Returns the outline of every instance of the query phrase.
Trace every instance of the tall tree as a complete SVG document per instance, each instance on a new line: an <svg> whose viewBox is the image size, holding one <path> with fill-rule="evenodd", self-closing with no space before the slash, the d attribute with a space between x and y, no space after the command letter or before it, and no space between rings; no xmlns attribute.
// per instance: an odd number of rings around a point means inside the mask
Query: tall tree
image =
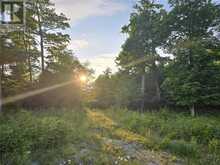
<svg viewBox="0 0 220 165"><path fill-rule="evenodd" d="M49 1L51 0L39 0L35 1L32 1L32 10L36 12L33 13L37 23L37 26L38 28L36 33L39 37L39 42L40 40L39 46L40 44L41 62L41 68L43 72L45 69L45 52L47 48L46 48L45 44L47 41L49 34L53 33L58 30L64 30L69 27L68 18L63 14L57 14L54 7L54 4ZM56 40L53 41L56 42Z"/></svg>
<svg viewBox="0 0 220 165"><path fill-rule="evenodd" d="M151 96L153 101L159 103L161 98L160 89L160 84L159 77L160 73L159 68L160 62L162 59L157 52L156 48L160 47L166 38L166 32L161 28L165 18L167 14L160 4L156 4L154 1L146 0L140 0L138 4L135 7L135 12L131 16L129 25L122 27L123 32L128 34L128 38L123 46L122 45L123 50L122 51L117 59L118 64L124 69L128 69L142 75L141 85L143 101L142 102L142 110L144 106L144 102L146 95L146 88L147 90L146 83L147 79L146 77L146 73L151 74L152 84L153 95Z"/></svg>
<svg viewBox="0 0 220 165"><path fill-rule="evenodd" d="M8 70L6 70L6 67L14 63L14 64L18 62L23 62L25 59L25 55L24 51L21 46L15 45L16 37L14 33L9 33L7 34L0 34L1 35L0 42L0 71L1 71L0 75L1 85L0 83L1 91L1 100L0 109L3 109L1 108L2 104L2 96L5 92L5 88L10 89L10 88L5 87L6 81L7 81L5 77L6 77L6 72L7 74Z"/></svg>
<svg viewBox="0 0 220 165"><path fill-rule="evenodd" d="M76 74L82 70L86 71L87 69L81 65L79 61L76 59L71 51L67 49L70 39L69 35L65 34L65 29L69 27L68 20L64 14L57 14L54 7L50 0L39 0L33 1L26 1L26 24L25 31L17 31L6 34L0 38L0 51L1 79L1 83L4 83L3 92L5 97L22 93L32 90L36 90L40 88L44 88L59 83L72 82L73 80L74 83L65 88L65 92L61 90L56 90L50 93L46 93L44 98L48 98L52 93L52 96L62 94L59 101L71 103L74 97L75 98L80 100L79 93L80 88L77 85L76 78L77 78ZM27 104L34 107L33 102L30 97L29 100L27 98ZM46 99L37 104L47 104ZM51 96L51 104L56 104ZM40 67L39 57L42 62ZM39 68L45 72L40 72ZM39 96L33 99L39 99ZM45 84L43 80L47 81Z"/></svg>
<svg viewBox="0 0 220 165"><path fill-rule="evenodd" d="M217 23L220 16L220 9L218 5L209 0L182 1L170 0L170 2L172 9L169 14L168 18L168 22L170 35L168 39L168 45L169 51L176 57L169 66L168 73L164 85L165 89L172 100L175 100L177 104L178 104L190 107L192 116L195 116L195 106L203 104L207 105L212 102L219 103L219 87L218 83L220 83L218 78L219 74L219 66L215 65L216 55L212 55L206 50L219 48L219 42L212 32L217 33L216 28L215 27L219 26ZM209 74L209 80L207 78Z"/></svg>
<svg viewBox="0 0 220 165"><path fill-rule="evenodd" d="M37 38L35 34L37 30L37 22L34 18L33 16L35 11L33 11L32 6L32 1L27 1L26 4L26 23L24 32L23 37L23 43L25 48L27 59L28 70L29 74L29 78L30 82L33 82L33 79L35 72L36 67L37 69L37 65L39 62L38 58L40 57L40 54L38 50L38 42Z"/></svg>

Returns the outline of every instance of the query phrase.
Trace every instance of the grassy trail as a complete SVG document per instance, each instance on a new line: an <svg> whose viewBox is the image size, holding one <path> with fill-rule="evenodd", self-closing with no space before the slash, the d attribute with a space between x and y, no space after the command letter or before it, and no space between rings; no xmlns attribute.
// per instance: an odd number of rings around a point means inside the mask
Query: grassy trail
<svg viewBox="0 0 220 165"><path fill-rule="evenodd" d="M165 152L155 151L150 149L146 149L146 144L148 144L148 139L143 136L128 130L121 128L118 123L117 123L112 119L103 113L103 112L92 110L87 109L87 115L88 119L92 121L93 124L92 129L94 129L95 135L101 142L108 153L114 154L117 158L113 164L138 164L143 165L141 164L152 165L178 165L183 163L174 156Z"/></svg>
<svg viewBox="0 0 220 165"><path fill-rule="evenodd" d="M20 110L8 112L0 117L0 164L17 165L112 165L208 165L219 165L220 161L220 121L218 116L212 116L192 118L184 114L174 113L169 113L169 111L162 111L158 113L153 113L147 112L143 114L121 109L109 109L105 110L93 109L50 109L39 111Z"/></svg>

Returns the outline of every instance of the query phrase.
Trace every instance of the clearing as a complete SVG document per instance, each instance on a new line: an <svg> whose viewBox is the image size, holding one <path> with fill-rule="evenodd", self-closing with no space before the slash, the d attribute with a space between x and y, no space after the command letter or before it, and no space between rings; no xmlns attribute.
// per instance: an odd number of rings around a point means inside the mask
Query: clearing
<svg viewBox="0 0 220 165"><path fill-rule="evenodd" d="M127 110L117 109L100 110L96 109L75 110L63 109L48 109L50 110L28 111L24 110L10 111L0 116L0 151L1 155L0 164L27 165L48 165L108 165L183 165L210 164L217 165L219 162L219 151L220 141L219 143L220 122L218 117L201 117L195 118L182 114L169 113L168 111L164 111L157 113L149 113L141 114Z"/></svg>

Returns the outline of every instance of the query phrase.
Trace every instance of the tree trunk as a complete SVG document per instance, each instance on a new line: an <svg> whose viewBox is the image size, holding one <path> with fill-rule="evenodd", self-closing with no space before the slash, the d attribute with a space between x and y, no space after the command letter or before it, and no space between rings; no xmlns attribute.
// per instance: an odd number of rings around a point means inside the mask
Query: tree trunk
<svg viewBox="0 0 220 165"><path fill-rule="evenodd" d="M191 116L194 117L195 117L195 108L194 103L190 108Z"/></svg>
<svg viewBox="0 0 220 165"><path fill-rule="evenodd" d="M161 100L161 95L160 86L158 80L155 81L156 89L156 97L159 104Z"/></svg>
<svg viewBox="0 0 220 165"><path fill-rule="evenodd" d="M3 69L3 65L1 66L0 79L0 115L2 111L2 75Z"/></svg>
<svg viewBox="0 0 220 165"><path fill-rule="evenodd" d="M33 82L32 69L31 60L30 53L28 59L29 75L29 79L31 83Z"/></svg>
<svg viewBox="0 0 220 165"><path fill-rule="evenodd" d="M145 111L144 110L145 100L145 71L142 76L141 87L141 98L142 96L141 105L141 112Z"/></svg>
<svg viewBox="0 0 220 165"><path fill-rule="evenodd" d="M32 84L32 71L31 58L30 47L30 43L28 42L26 36L25 38L25 33L24 31L24 35L23 39L25 47L26 54L27 58L28 67L29 75L29 79Z"/></svg>
<svg viewBox="0 0 220 165"><path fill-rule="evenodd" d="M43 37L42 30L40 30L40 43L41 51L41 55L42 69L42 73L45 69L44 60L44 46Z"/></svg>
<svg viewBox="0 0 220 165"><path fill-rule="evenodd" d="M44 55L44 44L43 33L41 20L40 13L40 4L37 4L37 17L38 21L37 19L38 23L39 32L40 40L40 44L41 58L41 65L42 73L45 69L45 67L44 62L45 64ZM37 3L39 3L38 0Z"/></svg>
<svg viewBox="0 0 220 165"><path fill-rule="evenodd" d="M155 87L155 93L156 91L155 95L156 101L158 103L160 103L161 99L161 93L159 81L159 72L158 65L157 67L155 63L154 62L152 69L154 79Z"/></svg>
<svg viewBox="0 0 220 165"><path fill-rule="evenodd" d="M31 83L33 82L33 78L32 69L31 56L31 50L30 52L31 48L30 50L30 45L28 42L27 48L27 52L29 52L28 55L28 65L29 75L29 79Z"/></svg>
<svg viewBox="0 0 220 165"><path fill-rule="evenodd" d="M0 115L2 111L2 86L1 83L2 85L1 80L1 76L0 79Z"/></svg>
<svg viewBox="0 0 220 165"><path fill-rule="evenodd" d="M2 105L2 97L3 99L2 94L2 84L4 73L4 63L0 65L1 66L0 69L0 114L1 114L3 110ZM2 42L0 46L2 50L2 52L4 52L3 48L4 49L3 43Z"/></svg>

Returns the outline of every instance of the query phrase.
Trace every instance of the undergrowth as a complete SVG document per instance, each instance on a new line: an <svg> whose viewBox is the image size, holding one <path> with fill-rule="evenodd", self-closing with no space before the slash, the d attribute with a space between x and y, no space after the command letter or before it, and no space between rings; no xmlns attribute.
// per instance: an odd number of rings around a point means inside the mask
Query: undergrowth
<svg viewBox="0 0 220 165"><path fill-rule="evenodd" d="M188 164L215 165L220 165L220 118L212 116L202 116L193 118L188 115L180 113L176 113L163 109L159 112L146 112L142 114L136 112L125 110L127 109L121 110L112 108L112 109L105 110L105 113L114 120L120 124L120 127L122 127L145 137L147 141L146 147L150 147L156 150L165 150L172 153L185 159Z"/></svg>
<svg viewBox="0 0 220 165"><path fill-rule="evenodd" d="M108 152L100 141L97 132L109 138L121 138L129 141L137 139L137 142L141 141L142 145L147 149L151 149L161 151L166 151L184 159L187 164L198 165L220 165L220 120L218 117L204 116L193 118L184 114L171 112L164 110L157 112L148 112L141 114L137 112L119 109L95 110L102 113L88 113L82 110L56 109L49 109L51 110L29 111L21 110L8 112L4 114L0 115L0 164L6 165L53 164L64 164L66 160L70 162L65 164L80 164L80 163L91 164L91 162L96 165L103 164L107 164L114 161L115 155ZM88 118L88 114L91 118L100 119L101 123L94 122L99 125L106 126L106 129L114 131L109 133L101 128L95 127ZM97 114L105 114L102 116L97 116Z"/></svg>

